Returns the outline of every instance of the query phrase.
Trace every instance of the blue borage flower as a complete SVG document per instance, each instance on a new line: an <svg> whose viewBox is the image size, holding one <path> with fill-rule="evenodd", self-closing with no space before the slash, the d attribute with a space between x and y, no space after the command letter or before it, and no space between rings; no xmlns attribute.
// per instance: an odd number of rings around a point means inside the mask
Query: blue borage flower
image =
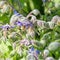
<svg viewBox="0 0 60 60"><path fill-rule="evenodd" d="M7 24L6 25L0 26L0 28L8 30L8 29L13 28L14 28L14 27Z"/></svg>
<svg viewBox="0 0 60 60"><path fill-rule="evenodd" d="M35 57L36 60L38 60L39 57L38 56L40 52L39 50L34 49L34 47L30 47L30 49L28 51L28 57L30 55L31 57L31 55Z"/></svg>
<svg viewBox="0 0 60 60"><path fill-rule="evenodd" d="M29 52L32 53L30 52L35 51L36 54L40 54L40 51L38 50L36 50L32 47L30 47Z"/></svg>
<svg viewBox="0 0 60 60"><path fill-rule="evenodd" d="M32 50L30 51L34 51L34 48L33 47L29 48Z"/></svg>
<svg viewBox="0 0 60 60"><path fill-rule="evenodd" d="M40 54L40 51L38 50L35 51L37 52L35 53Z"/></svg>
<svg viewBox="0 0 60 60"><path fill-rule="evenodd" d="M28 27L33 27L33 25L30 21L30 24L27 24L25 25L27 30Z"/></svg>
<svg viewBox="0 0 60 60"><path fill-rule="evenodd" d="M25 17L23 15L19 13L14 9L13 14L16 16Z"/></svg>
<svg viewBox="0 0 60 60"><path fill-rule="evenodd" d="M19 13L14 9L13 13L19 15L21 14Z"/></svg>
<svg viewBox="0 0 60 60"><path fill-rule="evenodd" d="M24 22L17 21L15 24L15 25L20 26L25 26L26 30L28 27L32 27L33 25L31 22L27 21L22 21Z"/></svg>
<svg viewBox="0 0 60 60"><path fill-rule="evenodd" d="M19 26L23 26L23 25L19 20L18 22L14 23Z"/></svg>
<svg viewBox="0 0 60 60"><path fill-rule="evenodd" d="M20 26L25 26L27 30L28 27L32 27L33 26L32 22L26 20L21 22L19 21L18 20L15 24L15 25ZM22 14L19 14L14 8L14 14L20 15Z"/></svg>

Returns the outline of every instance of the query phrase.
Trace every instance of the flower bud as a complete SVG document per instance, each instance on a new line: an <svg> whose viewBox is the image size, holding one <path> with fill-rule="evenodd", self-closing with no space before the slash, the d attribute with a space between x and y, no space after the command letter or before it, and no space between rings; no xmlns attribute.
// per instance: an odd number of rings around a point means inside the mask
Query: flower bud
<svg viewBox="0 0 60 60"><path fill-rule="evenodd" d="M48 47L48 48L50 51L54 51L58 49L59 47L60 49L60 43L58 42L51 42Z"/></svg>
<svg viewBox="0 0 60 60"><path fill-rule="evenodd" d="M41 28L48 28L48 23L44 21L40 20L37 21L37 26Z"/></svg>
<svg viewBox="0 0 60 60"><path fill-rule="evenodd" d="M2 8L6 1L0 1L0 8Z"/></svg>
<svg viewBox="0 0 60 60"><path fill-rule="evenodd" d="M31 13L32 13L37 16L39 14L40 14L39 10L38 9L34 9Z"/></svg>
<svg viewBox="0 0 60 60"><path fill-rule="evenodd" d="M26 60L37 60L35 56L33 54L29 54L29 56L28 54Z"/></svg>
<svg viewBox="0 0 60 60"><path fill-rule="evenodd" d="M48 57L44 60L56 60L52 57Z"/></svg>
<svg viewBox="0 0 60 60"><path fill-rule="evenodd" d="M45 59L49 54L49 50L45 49L43 52L43 55Z"/></svg>
<svg viewBox="0 0 60 60"><path fill-rule="evenodd" d="M56 16L53 17L51 21L55 23L56 25L57 23L57 22L59 18L60 17L56 15Z"/></svg>
<svg viewBox="0 0 60 60"><path fill-rule="evenodd" d="M46 22L49 24L49 28L52 29L55 27L55 23L53 22Z"/></svg>
<svg viewBox="0 0 60 60"><path fill-rule="evenodd" d="M40 42L44 47L46 44L46 40L41 40Z"/></svg>

